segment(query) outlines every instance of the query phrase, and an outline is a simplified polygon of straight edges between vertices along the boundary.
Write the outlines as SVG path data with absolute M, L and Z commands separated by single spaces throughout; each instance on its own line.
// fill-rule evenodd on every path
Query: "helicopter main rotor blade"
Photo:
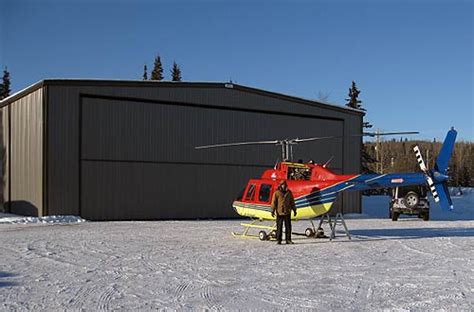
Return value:
M 328 136 L 324 137 L 316 137 L 301 139 L 296 139 L 292 140 L 293 142 L 298 143 L 313 141 L 329 139 L 339 138 L 343 138 L 345 136 Z
M 379 135 L 382 136 L 388 135 L 407 134 L 418 134 L 419 132 L 408 131 L 410 132 L 396 132 L 378 133 L 366 132 L 362 134 L 357 134 L 346 136 L 332 136 L 316 137 L 301 139 L 279 140 L 265 141 L 240 142 L 234 143 L 229 143 L 219 144 L 200 146 L 195 147 L 195 149 L 204 149 L 217 148 L 238 146 L 253 145 L 284 145 L 288 144 L 289 145 L 306 142 L 321 140 L 340 138 L 346 138 L 367 136 L 374 137 Z
M 195 147 L 195 149 L 206 149 L 213 148 L 230 147 L 235 146 L 254 145 L 276 145 L 282 141 L 274 140 L 272 141 L 260 141 L 248 142 L 228 143 L 211 145 L 199 146 Z
M 362 134 L 357 134 L 346 136 L 334 136 L 316 137 L 301 139 L 296 139 L 292 140 L 293 142 L 298 143 L 321 140 L 329 139 L 342 138 L 361 137 L 366 136 L 374 137 L 378 135 L 383 136 L 388 135 L 409 134 L 419 134 L 419 132 L 416 132 L 411 131 L 407 132 L 394 132 L 380 133 L 376 133 L 366 132 Z
M 363 136 L 367 136 L 374 137 L 380 135 L 384 136 L 385 135 L 390 135 L 407 134 L 419 134 L 419 132 L 411 131 L 406 131 L 404 132 L 385 132 L 381 133 L 373 132 L 365 132 L 364 131 Z

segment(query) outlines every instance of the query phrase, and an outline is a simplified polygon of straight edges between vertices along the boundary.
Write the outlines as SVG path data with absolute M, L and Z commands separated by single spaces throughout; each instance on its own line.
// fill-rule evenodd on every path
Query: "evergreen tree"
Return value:
M 142 78 L 144 80 L 148 80 L 147 67 L 145 63 L 144 68 L 144 70 Z
M 359 90 L 358 89 L 355 82 L 353 80 L 351 88 L 349 88 L 349 92 L 348 97 L 346 100 L 347 101 L 346 106 L 357 109 L 365 111 L 365 109 L 361 106 L 362 101 L 358 99 L 359 95 L 361 91 Z
M 348 97 L 346 100 L 347 101 L 346 106 L 364 111 L 366 111 L 366 109 L 362 107 L 361 103 L 363 102 L 358 98 L 361 92 L 357 87 L 355 81 L 352 81 L 351 89 L 350 87 Z M 370 122 L 366 121 L 363 121 L 363 128 L 372 128 L 373 126 Z
M 158 55 L 155 57 L 153 71 L 152 69 L 150 80 L 157 80 L 159 81 L 163 80 L 163 69 L 160 56 Z
M 7 67 L 4 68 L 1 86 L 0 91 L 0 100 L 5 98 L 9 96 L 11 91 L 10 88 L 11 83 L 10 80 L 10 74 L 7 69 Z
M 173 66 L 171 70 L 170 70 L 172 78 L 172 81 L 181 81 L 182 77 L 181 76 L 181 70 L 179 66 L 178 66 L 176 62 L 173 62 Z

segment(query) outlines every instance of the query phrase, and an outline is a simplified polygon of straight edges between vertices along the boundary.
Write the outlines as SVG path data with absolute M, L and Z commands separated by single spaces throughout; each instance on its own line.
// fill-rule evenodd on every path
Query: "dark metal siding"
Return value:
M 7 107 L 10 111 L 10 127 L 8 156 L 9 160 L 8 176 L 9 210 L 13 213 L 36 216 L 43 216 L 43 119 L 43 93 L 41 88 L 11 103 Z
M 48 139 L 48 165 L 47 169 L 48 183 L 47 192 L 48 212 L 50 215 L 63 214 L 79 215 L 79 156 L 79 97 L 78 93 L 65 87 L 58 87 L 48 86 L 48 101 L 47 105 L 48 117 L 48 125 L 47 129 Z
M 114 219 L 131 218 L 184 218 L 229 217 L 236 216 L 230 208 L 230 202 L 249 177 L 259 175 L 264 169 L 272 166 L 280 151 L 276 146 L 260 147 L 249 147 L 244 150 L 226 149 L 207 151 L 195 151 L 194 146 L 211 142 L 228 141 L 230 137 L 239 140 L 256 140 L 266 138 L 302 135 L 309 136 L 314 133 L 325 135 L 342 135 L 343 121 L 246 111 L 237 111 L 226 108 L 208 108 L 174 104 L 116 100 L 84 97 L 82 101 L 81 119 L 82 123 L 81 201 L 82 215 L 90 219 L 101 219 L 110 214 Z M 316 159 L 324 161 L 333 155 L 337 156 L 334 163 L 341 166 L 342 142 L 337 140 L 326 143 L 324 150 L 317 155 Z M 302 146 L 297 154 L 307 159 L 318 152 L 318 144 Z
M 344 173 L 361 173 L 361 165 L 360 161 L 361 157 L 362 138 L 355 138 L 351 140 L 345 140 L 344 153 L 344 167 L 343 169 Z M 342 194 L 343 208 L 343 213 L 361 213 L 361 198 L 359 192 L 346 192 Z M 356 133 L 362 133 L 362 118 L 358 116 L 350 115 L 345 118 L 344 136 L 349 136 Z
M 67 213 L 88 215 L 93 219 L 133 219 L 166 218 L 222 217 L 234 215 L 230 205 L 233 198 L 249 177 L 259 176 L 266 166 L 273 165 L 279 153 L 274 147 L 218 150 L 197 152 L 193 150 L 194 145 L 218 142 L 320 135 L 360 133 L 361 115 L 293 102 L 260 94 L 219 87 L 164 87 L 96 86 L 92 82 L 92 86 L 49 86 L 48 116 L 49 120 L 48 133 L 49 143 L 48 192 L 49 214 Z M 338 172 L 350 173 L 359 171 L 360 141 L 336 140 L 295 148 L 296 156 L 323 162 L 335 153 L 334 167 L 341 167 Z M 344 195 L 345 211 L 361 211 L 358 194 Z
M 195 146 L 219 142 L 269 139 L 301 136 L 306 137 L 313 136 L 315 132 L 323 136 L 343 136 L 343 120 L 329 120 L 299 115 L 264 113 L 247 110 L 235 110 L 228 108 L 170 104 L 166 102 L 148 102 L 130 101 L 119 99 L 107 99 L 82 97 L 82 158 L 89 160 L 130 161 L 181 163 L 252 165 L 273 166 L 280 153 L 278 146 L 253 146 L 208 150 L 194 150 Z M 316 160 L 322 162 L 334 155 L 333 167 L 342 169 L 342 138 L 322 143 L 322 142 L 297 146 L 295 152 L 306 159 L 313 155 Z

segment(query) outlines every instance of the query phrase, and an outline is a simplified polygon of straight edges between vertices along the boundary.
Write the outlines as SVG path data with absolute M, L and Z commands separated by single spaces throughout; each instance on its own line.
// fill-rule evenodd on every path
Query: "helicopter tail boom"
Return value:
M 399 186 L 420 185 L 427 184 L 432 194 L 434 201 L 440 204 L 443 210 L 453 210 L 453 205 L 448 191 L 447 182 L 449 178 L 448 173 L 448 166 L 454 147 L 457 132 L 452 128 L 447 134 L 435 164 L 434 169 L 430 170 L 427 167 L 422 157 L 419 147 L 415 146 L 413 149 L 422 173 L 367 174 L 357 176 L 344 182 L 347 186 L 341 190 L 364 190 L 382 188 L 390 188 Z

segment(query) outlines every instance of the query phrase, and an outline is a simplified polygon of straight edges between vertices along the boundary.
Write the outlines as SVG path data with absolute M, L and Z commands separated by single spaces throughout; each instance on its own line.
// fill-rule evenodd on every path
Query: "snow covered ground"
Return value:
M 373 219 L 347 220 L 354 237 L 352 241 L 340 236 L 333 242 L 295 237 L 295 245 L 289 246 L 249 239 L 238 239 L 230 236 L 229 231 L 238 229 L 238 221 L 131 222 L 87 223 L 60 225 L 1 225 L 0 310 L 74 309 L 99 310 L 123 309 L 130 310 L 166 307 L 174 309 L 191 308 L 232 309 L 317 308 L 324 311 L 397 309 L 420 310 L 434 309 L 457 310 L 471 310 L 474 305 L 474 221 L 435 221 L 405 220 L 397 222 Z M 306 225 L 301 222 L 294 226 L 302 230 Z
M 333 243 L 325 239 L 310 239 L 294 236 L 295 245 L 278 246 L 273 242 L 261 242 L 255 239 L 239 239 L 231 236 L 230 231 L 239 230 L 239 221 L 86 222 L 41 224 L 0 224 L 0 310 L 116 310 L 147 310 L 156 308 L 229 310 L 314 309 L 323 311 L 364 310 L 429 310 L 472 311 L 474 304 L 474 221 L 464 216 L 458 221 L 443 220 L 426 222 L 413 218 L 404 218 L 397 222 L 373 217 L 346 220 L 354 239 L 350 240 L 340 234 Z M 298 231 L 304 231 L 307 222 L 296 222 L 293 227 Z M 474 205 L 465 198 L 468 206 L 462 208 L 469 216 Z M 376 209 L 377 203 L 371 203 L 367 208 Z M 385 211 L 387 206 L 378 206 Z

